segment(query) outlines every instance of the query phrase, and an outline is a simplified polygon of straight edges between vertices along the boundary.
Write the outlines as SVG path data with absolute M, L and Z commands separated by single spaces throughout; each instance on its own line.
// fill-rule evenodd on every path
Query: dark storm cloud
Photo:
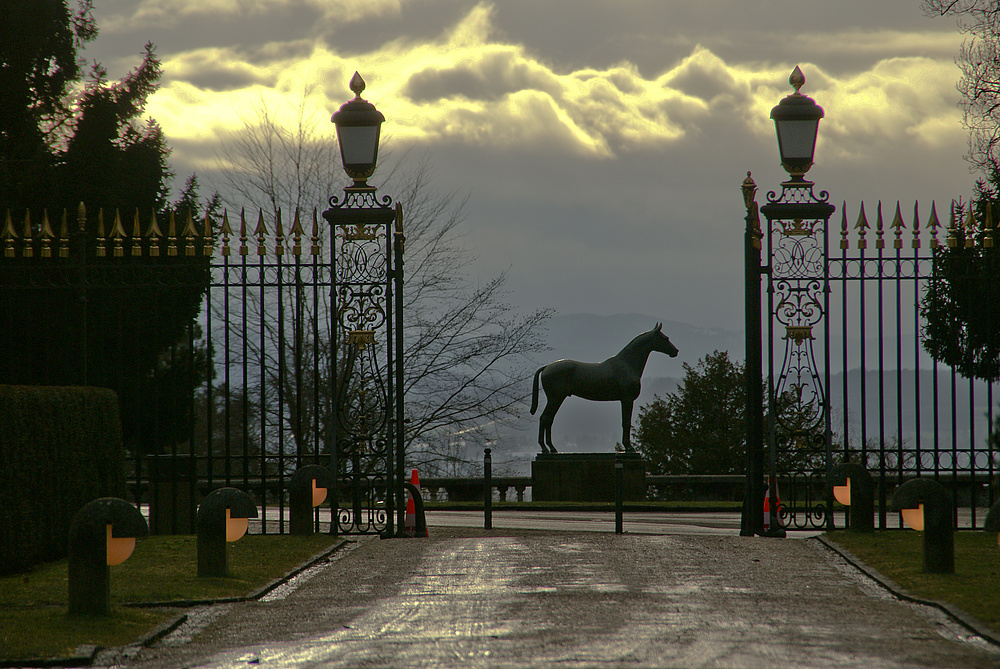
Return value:
M 974 181 L 960 159 L 965 145 L 953 86 L 958 74 L 951 62 L 961 40 L 950 21 L 923 18 L 917 0 L 806 2 L 799 0 L 495 0 L 367 0 L 160 0 L 161 5 L 185 9 L 161 24 L 121 22 L 96 42 L 125 69 L 135 65 L 145 39 L 156 41 L 165 64 L 164 84 L 148 108 L 163 124 L 174 150 L 171 160 L 181 179 L 194 168 L 211 184 L 214 151 L 229 128 L 239 127 L 239 114 L 265 98 L 278 109 L 306 81 L 316 85 L 310 107 L 328 130 L 330 113 L 350 96 L 345 83 L 358 68 L 370 84 L 366 94 L 386 115 L 384 150 L 427 152 L 438 190 L 470 194 L 465 241 L 478 260 L 469 270 L 485 279 L 507 270 L 514 305 L 600 313 L 640 312 L 692 323 L 738 327 L 742 316 L 742 180 L 751 169 L 760 187 L 759 202 L 783 180 L 768 110 L 790 91 L 787 75 L 797 62 L 807 73 L 804 91 L 825 108 L 813 177 L 838 205 L 845 199 L 853 221 L 860 201 L 934 199 L 941 203 L 970 191 Z M 139 0 L 99 0 L 97 10 L 133 17 Z M 152 0 L 144 4 L 148 16 L 167 16 Z
M 210 64 L 187 73 L 177 72 L 164 77 L 164 83 L 181 79 L 196 87 L 208 92 L 221 92 L 235 90 L 254 85 L 269 85 L 273 83 L 273 79 L 261 76 L 250 70 L 233 68 L 221 63 L 216 66 Z
M 569 70 L 586 67 L 607 68 L 626 60 L 635 65 L 643 76 L 651 79 L 669 70 L 700 44 L 727 62 L 772 64 L 784 62 L 821 61 L 829 73 L 840 75 L 866 67 L 876 58 L 896 56 L 930 56 L 952 58 L 956 48 L 954 23 L 949 19 L 923 17 L 919 0 L 881 0 L 877 2 L 790 2 L 786 0 L 735 2 L 728 0 L 638 0 L 626 3 L 597 0 L 506 0 L 495 4 L 495 24 L 498 35 L 516 36 L 516 41 L 541 60 Z M 871 40 L 870 35 L 882 31 L 926 35 L 904 44 L 890 38 Z M 857 30 L 859 40 L 843 39 L 853 30 Z
M 495 52 L 486 54 L 475 63 L 440 69 L 425 69 L 411 76 L 404 89 L 405 95 L 417 103 L 455 97 L 485 100 L 497 100 L 508 94 L 523 90 L 536 90 L 551 91 L 559 85 L 548 72 L 518 58 L 512 49 L 501 49 Z

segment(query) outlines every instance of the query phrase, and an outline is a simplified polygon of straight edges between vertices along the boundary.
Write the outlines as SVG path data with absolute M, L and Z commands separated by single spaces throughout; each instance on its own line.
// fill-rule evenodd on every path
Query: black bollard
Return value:
M 849 507 L 849 529 L 856 532 L 874 532 L 874 485 L 871 475 L 862 465 L 855 463 L 846 463 L 832 467 L 829 485 L 832 493 L 837 500 Z
M 198 509 L 197 524 L 197 549 L 198 577 L 213 576 L 223 577 L 229 575 L 227 549 L 227 542 L 237 540 L 245 532 L 248 519 L 258 517 L 257 507 L 246 493 L 235 488 L 228 487 L 215 490 L 207 496 Z
M 998 546 L 1000 546 L 1000 500 L 997 500 L 991 507 L 984 522 L 983 530 L 987 532 L 998 533 Z
M 484 528 L 488 530 L 493 530 L 492 517 L 492 468 L 491 449 L 486 447 L 484 458 Z
M 74 516 L 69 531 L 68 579 L 69 613 L 73 615 L 107 615 L 110 607 L 109 583 L 110 577 L 109 565 L 121 563 L 131 552 L 136 538 L 142 538 L 148 535 L 148 527 L 145 519 L 134 505 L 124 500 L 110 497 L 92 501 L 82 507 Z
M 311 536 L 314 532 L 314 516 L 313 509 L 324 501 L 332 484 L 333 477 L 328 468 L 318 465 L 307 465 L 296 470 L 291 479 L 289 487 L 290 495 L 290 533 L 294 535 Z M 318 501 L 314 497 L 323 497 Z
M 624 468 L 620 453 L 616 453 L 615 457 L 614 478 L 615 511 L 616 525 L 616 534 L 623 534 L 623 472 Z
M 930 479 L 917 478 L 906 482 L 895 491 L 892 498 L 892 511 L 915 511 L 917 523 L 923 526 L 913 528 L 923 531 L 923 572 L 928 573 L 954 573 L 954 535 L 952 512 L 952 500 L 947 490 L 940 484 Z M 922 513 L 917 511 L 922 507 Z

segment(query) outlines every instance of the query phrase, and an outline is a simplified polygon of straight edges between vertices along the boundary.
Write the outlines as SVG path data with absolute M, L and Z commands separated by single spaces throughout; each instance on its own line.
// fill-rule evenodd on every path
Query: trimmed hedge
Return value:
M 36 387 L 0 386 L 0 575 L 22 571 L 37 563 L 63 558 L 67 555 L 68 530 L 73 516 L 87 502 L 105 496 L 124 497 L 126 490 L 124 465 L 125 459 L 117 397 L 112 390 L 89 387 Z

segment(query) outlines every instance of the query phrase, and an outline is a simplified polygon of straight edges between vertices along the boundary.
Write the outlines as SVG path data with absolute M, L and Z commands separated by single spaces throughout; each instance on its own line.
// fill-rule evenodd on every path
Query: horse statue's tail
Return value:
M 538 405 L 539 387 L 539 379 L 540 373 L 546 368 L 543 366 L 537 370 L 534 376 L 532 395 L 532 401 L 530 409 L 530 414 L 533 415 L 537 409 Z

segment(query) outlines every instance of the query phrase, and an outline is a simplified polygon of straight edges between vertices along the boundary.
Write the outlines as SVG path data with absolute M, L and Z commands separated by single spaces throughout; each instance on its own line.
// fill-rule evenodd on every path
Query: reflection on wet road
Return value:
M 933 619 L 891 598 L 868 594 L 818 542 L 713 536 L 557 534 L 530 536 L 462 537 L 435 540 L 392 595 L 376 599 L 338 629 L 290 642 L 269 643 L 203 657 L 198 664 L 208 667 L 302 667 L 673 666 L 782 667 L 993 667 L 997 657 L 972 644 L 956 642 Z M 366 583 L 354 583 L 359 598 L 368 593 Z

